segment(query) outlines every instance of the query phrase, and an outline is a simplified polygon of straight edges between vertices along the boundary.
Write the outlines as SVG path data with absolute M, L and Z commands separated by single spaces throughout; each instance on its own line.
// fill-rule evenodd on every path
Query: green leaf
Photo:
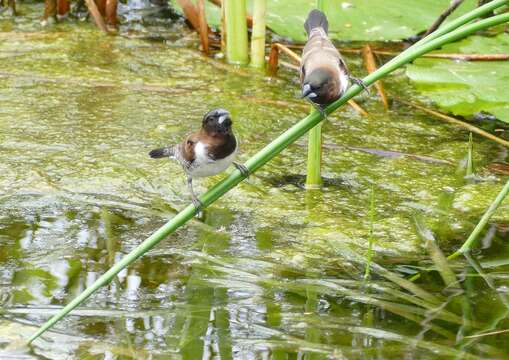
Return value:
M 407 74 L 418 90 L 435 102 L 440 107 L 457 115 L 469 116 L 478 112 L 487 112 L 492 114 L 502 121 L 509 122 L 509 63 L 505 61 L 493 61 L 489 62 L 483 61 L 456 61 L 441 59 L 418 59 L 414 64 L 407 67 Z M 484 54 L 509 53 L 509 35 L 504 33 L 492 38 L 477 36 L 473 36 L 460 42 L 445 46 L 440 52 L 445 53 L 469 53 Z
M 324 8 L 329 20 L 329 30 L 331 38 L 343 41 L 381 41 L 398 40 L 407 38 L 426 29 L 433 23 L 440 13 L 446 9 L 450 2 L 449 0 L 429 0 L 421 1 L 399 0 L 324 0 Z M 267 26 L 277 34 L 301 42 L 307 41 L 303 25 L 309 11 L 316 7 L 316 0 L 267 0 Z M 213 26 L 218 26 L 220 19 L 220 13 L 217 7 L 207 2 L 207 21 Z M 474 8 L 477 1 L 467 0 L 452 14 L 451 19 L 457 17 Z M 252 1 L 248 1 L 248 12 L 251 13 Z M 171 0 L 175 7 L 176 0 Z

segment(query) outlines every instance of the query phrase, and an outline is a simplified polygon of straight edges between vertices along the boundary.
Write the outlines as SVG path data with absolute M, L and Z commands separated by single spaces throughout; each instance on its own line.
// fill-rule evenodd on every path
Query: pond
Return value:
M 63 23 L 42 30 L 37 23 L 41 5 L 29 5 L 19 19 L 0 18 L 0 359 L 364 359 L 507 358 L 509 354 L 509 332 L 480 337 L 476 334 L 509 328 L 509 204 L 500 207 L 474 255 L 451 264 L 455 281 L 446 285 L 435 269 L 430 254 L 430 243 L 449 255 L 461 245 L 507 178 L 489 171 L 488 164 L 506 161 L 507 149 L 474 135 L 475 176 L 464 178 L 469 133 L 395 102 L 387 113 L 373 91 L 357 100 L 370 113 L 367 118 L 347 106 L 329 117 L 324 126 L 323 172 L 324 184 L 322 190 L 304 190 L 307 139 L 301 139 L 206 210 L 203 219 L 195 219 L 155 247 L 29 347 L 22 345 L 37 327 L 189 203 L 185 177 L 177 163 L 151 160 L 147 154 L 152 148 L 177 142 L 200 125 L 202 116 L 211 108 L 223 107 L 231 111 L 236 133 L 241 140 L 241 162 L 247 159 L 309 112 L 309 106 L 299 99 L 298 74 L 282 68 L 276 78 L 247 67 L 239 68 L 199 54 L 197 37 L 178 21 L 156 42 L 149 31 L 128 29 L 120 36 L 104 36 L 88 23 Z M 401 71 L 385 81 L 390 95 L 421 101 Z M 363 281 L 371 227 L 374 252 L 370 280 Z M 203 192 L 223 177 L 219 176 L 198 181 L 196 189 Z M 365 74 L 359 57 L 346 57 L 354 73 Z M 374 221 L 370 220 L 370 197 L 374 191 Z M 422 270 L 416 283 L 403 280 Z

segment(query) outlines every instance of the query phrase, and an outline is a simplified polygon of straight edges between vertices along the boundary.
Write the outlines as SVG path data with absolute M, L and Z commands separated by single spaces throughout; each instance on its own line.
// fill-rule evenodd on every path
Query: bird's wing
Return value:
M 189 168 L 196 158 L 194 149 L 196 144 L 198 141 L 197 137 L 198 135 L 196 132 L 187 136 L 186 138 L 181 144 L 177 145 L 179 149 L 175 152 L 176 154 L 177 160 L 181 163 L 184 168 Z

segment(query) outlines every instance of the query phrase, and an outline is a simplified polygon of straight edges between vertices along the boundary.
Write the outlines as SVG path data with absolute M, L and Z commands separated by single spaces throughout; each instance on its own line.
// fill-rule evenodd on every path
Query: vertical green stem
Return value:
M 322 183 L 321 172 L 322 150 L 322 125 L 321 123 L 309 131 L 308 138 L 308 152 L 307 165 L 306 188 L 311 189 L 316 189 L 321 187 Z M 324 12 L 326 0 L 317 0 L 317 9 Z
M 260 68 L 264 66 L 265 62 L 265 35 L 266 25 L 265 21 L 266 13 L 266 0 L 253 0 L 253 22 L 251 42 L 251 66 Z
M 306 188 L 310 189 L 314 189 L 318 188 L 322 185 L 321 172 L 322 144 L 322 123 L 320 123 L 309 131 L 308 142 L 308 152 L 307 167 Z
M 227 59 L 229 63 L 242 64 L 248 64 L 248 41 L 246 15 L 246 0 L 224 0 L 225 2 L 226 27 L 227 39 Z

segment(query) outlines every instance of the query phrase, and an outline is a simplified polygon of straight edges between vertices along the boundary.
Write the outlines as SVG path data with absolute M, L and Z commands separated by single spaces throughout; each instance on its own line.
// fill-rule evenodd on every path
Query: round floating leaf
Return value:
M 502 121 L 509 122 L 509 61 L 454 61 L 442 59 L 419 59 L 414 64 L 407 67 L 407 74 L 418 90 L 431 99 L 439 106 L 457 115 L 468 116 L 480 112 L 487 112 L 492 114 Z M 461 53 L 492 54 L 509 53 L 509 34 L 500 34 L 492 38 L 477 36 L 470 37 L 460 42 L 445 46 L 440 52 L 447 53 Z

